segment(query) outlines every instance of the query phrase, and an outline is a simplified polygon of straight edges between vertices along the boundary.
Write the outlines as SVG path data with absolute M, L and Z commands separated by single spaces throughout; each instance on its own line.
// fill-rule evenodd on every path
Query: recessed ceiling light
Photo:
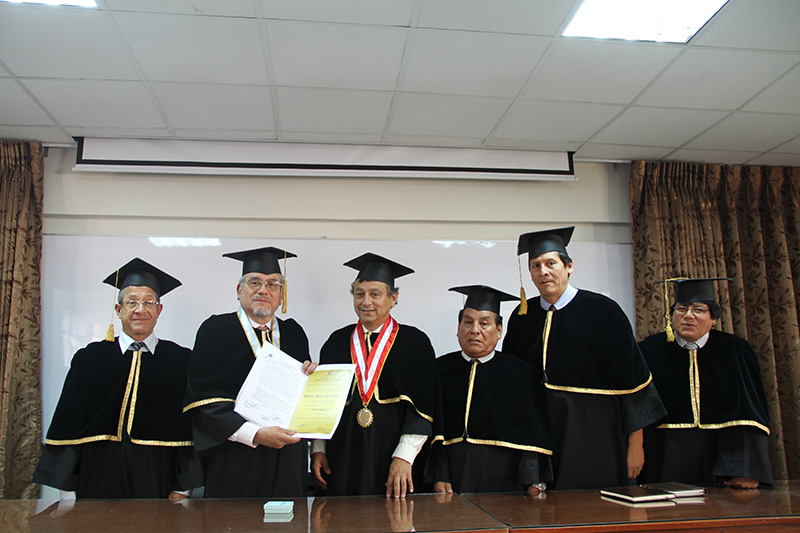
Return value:
M 570 37 L 584 37 L 641 41 L 685 43 L 693 36 L 720 10 L 727 0 L 585 0 L 562 35 Z
M 9 3 L 22 4 L 31 4 L 72 6 L 85 7 L 97 7 L 96 0 L 69 0 L 65 1 L 51 0 L 1 0 Z

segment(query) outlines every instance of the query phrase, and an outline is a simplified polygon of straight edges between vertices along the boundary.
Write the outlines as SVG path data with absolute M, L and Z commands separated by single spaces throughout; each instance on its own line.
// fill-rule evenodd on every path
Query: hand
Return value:
M 295 431 L 286 429 L 276 426 L 259 428 L 253 440 L 254 444 L 266 446 L 271 448 L 280 449 L 287 445 L 300 442 L 300 437 L 294 437 Z
M 302 368 L 302 372 L 307 375 L 311 375 L 314 372 L 318 365 L 317 363 L 310 361 L 305 361 L 303 364 Z
M 172 502 L 176 502 L 184 500 L 189 498 L 189 496 L 178 492 L 174 491 L 170 492 L 168 496 L 168 500 Z
M 628 473 L 628 479 L 635 479 L 640 473 L 643 467 L 645 460 L 643 448 L 643 431 L 641 429 L 632 433 L 628 437 L 627 461 Z
M 451 482 L 435 482 L 433 488 L 434 493 L 444 493 L 451 494 L 453 493 L 452 486 Z
M 323 471 L 327 476 L 331 473 L 327 460 L 326 454 L 321 452 L 316 452 L 311 454 L 311 471 L 316 485 L 324 489 L 327 489 L 327 481 L 321 476 Z
M 414 491 L 412 477 L 412 465 L 405 460 L 395 457 L 390 465 L 388 478 L 386 485 L 386 498 L 393 496 L 396 498 L 405 498 L 407 492 L 412 494 Z
M 313 533 L 323 533 L 328 531 L 328 526 L 332 513 L 328 512 L 323 513 L 323 509 L 327 504 L 327 499 L 323 497 L 324 498 L 314 498 L 310 516 L 310 531 Z
M 413 510 L 414 504 L 413 500 L 386 500 L 386 507 L 391 531 L 396 532 L 409 532 L 414 530 L 413 519 Z
M 759 483 L 757 480 L 753 480 L 742 476 L 736 476 L 738 477 L 733 477 L 724 482 L 725 485 L 730 487 L 744 489 L 754 489 L 758 487 Z

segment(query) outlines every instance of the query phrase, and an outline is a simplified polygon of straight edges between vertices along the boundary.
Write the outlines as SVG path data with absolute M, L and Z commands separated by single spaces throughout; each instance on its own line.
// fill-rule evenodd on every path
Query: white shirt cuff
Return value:
M 260 428 L 260 426 L 250 422 L 244 422 L 241 427 L 228 438 L 228 440 L 244 444 L 256 449 L 257 445 L 254 442 L 255 435 Z
M 311 440 L 311 454 L 319 452 L 326 453 L 326 440 Z
M 426 435 L 403 434 L 400 438 L 399 442 L 392 456 L 392 457 L 404 460 L 413 465 L 413 463 L 416 457 L 421 450 L 427 439 Z

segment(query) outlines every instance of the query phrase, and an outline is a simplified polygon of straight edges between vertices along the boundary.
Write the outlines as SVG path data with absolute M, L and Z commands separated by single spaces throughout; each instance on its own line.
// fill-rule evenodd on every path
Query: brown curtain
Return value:
M 664 329 L 665 312 L 663 286 L 655 282 L 671 277 L 730 277 L 734 281 L 717 283 L 723 316 L 716 327 L 747 339 L 758 354 L 771 415 L 770 452 L 775 479 L 799 479 L 800 472 L 800 298 L 800 168 L 736 166 L 678 163 L 656 163 L 637 161 L 632 163 L 630 184 L 637 335 L 641 338 Z
M 2 257 L 0 264 L 0 376 L 2 383 L 0 390 L 0 498 L 7 499 L 38 498 L 38 486 L 30 482 L 41 448 L 40 337 L 40 269 L 42 242 L 43 184 L 43 149 L 41 143 L 10 142 L 0 141 L 0 250 Z

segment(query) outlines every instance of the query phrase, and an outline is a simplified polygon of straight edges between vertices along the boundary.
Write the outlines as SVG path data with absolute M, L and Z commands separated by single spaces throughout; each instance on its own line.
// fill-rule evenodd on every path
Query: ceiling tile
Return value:
M 586 141 L 600 128 L 621 111 L 624 107 L 615 105 L 537 101 L 517 101 L 511 108 L 505 118 L 493 134 L 492 138 L 505 139 L 528 139 L 550 141 Z
M 482 139 L 490 134 L 511 103 L 511 99 L 454 96 L 419 94 L 399 94 L 395 99 L 388 133 L 393 134 L 430 136 L 477 137 Z
M 797 25 L 800 20 L 800 3 L 796 0 L 732 0 L 690 41 L 690 45 L 752 49 L 800 51 L 800 32 Z
M 309 132 L 291 132 L 283 131 L 280 136 L 280 141 L 295 142 L 336 143 L 373 144 L 379 144 L 381 141 L 381 135 L 377 134 L 355 133 L 331 133 Z
M 41 5 L 37 10 L 13 6 L 0 7 L 0 60 L 17 76 L 84 79 L 134 79 L 138 77 L 115 33 L 109 25 L 106 17 L 101 11 L 69 9 L 60 10 Z
M 157 99 L 171 126 L 175 128 L 196 129 L 209 128 L 255 130 L 274 130 L 275 126 L 269 89 L 261 86 L 247 86 L 152 83 L 152 87 Z
M 470 147 L 477 148 L 482 146 L 483 139 L 478 137 L 442 136 L 434 136 L 411 134 L 413 135 L 388 134 L 384 136 L 383 141 L 394 145 L 417 146 L 456 147 Z
M 706 132 L 690 143 L 684 148 L 720 150 L 751 151 L 767 151 L 788 141 L 800 135 L 800 115 L 789 115 L 750 113 L 739 112 L 729 117 Z
M 532 98 L 611 103 L 630 103 L 680 51 L 679 47 L 670 45 L 604 41 L 591 39 L 561 39 L 552 45 L 523 92 L 524 97 Z
M 34 140 L 39 142 L 56 144 L 73 143 L 74 141 L 71 137 L 58 128 L 53 126 L 20 126 L 4 125 L 0 124 L 0 139 L 12 141 L 16 140 L 23 141 L 27 141 Z
M 754 158 L 747 163 L 753 165 L 781 166 L 800 167 L 800 154 L 791 154 L 767 153 Z
M 583 142 L 555 141 L 536 139 L 506 139 L 498 137 L 488 139 L 484 142 L 484 146 L 488 147 L 518 149 L 541 151 L 568 151 L 575 152 L 582 146 Z
M 783 74 L 797 63 L 800 57 L 793 54 L 769 54 L 758 52 L 690 49 L 673 63 L 642 95 L 637 101 L 637 105 L 645 105 L 671 107 L 735 110 L 777 77 Z M 747 72 L 747 76 L 742 76 L 743 71 Z
M 409 46 L 407 67 L 399 85 L 401 91 L 493 96 L 514 96 L 518 94 L 550 42 L 548 38 L 526 36 L 456 31 L 416 30 L 412 35 Z
M 592 142 L 611 144 L 631 144 L 642 146 L 678 147 L 725 117 L 729 113 L 721 111 L 709 111 L 657 108 L 632 107 L 628 109 L 604 130 L 592 138 Z
M 501 2 L 494 0 L 442 0 L 430 1 L 422 2 L 418 24 L 419 27 L 473 30 L 508 33 L 517 33 L 550 36 L 556 35 L 565 22 L 574 2 L 545 0 L 505 0 Z
M 115 18 L 140 67 L 149 81 L 169 81 L 216 82 L 250 84 L 264 84 L 268 83 L 263 47 L 258 21 L 250 19 L 123 13 L 115 13 Z
M 275 141 L 277 137 L 275 130 L 228 130 L 216 128 L 212 129 L 174 129 L 175 137 L 182 139 L 230 140 L 237 141 Z
M 279 22 L 269 21 L 267 27 L 276 85 L 311 87 L 395 90 L 407 34 L 407 29 L 383 27 L 353 26 L 334 24 Z
M 750 102 L 742 108 L 745 110 L 752 111 L 787 113 L 791 113 L 796 114 L 800 113 L 800 67 L 796 67 L 793 71 L 763 91 Z
M 351 24 L 368 24 L 394 26 L 410 26 L 415 1 L 411 0 L 397 0 L 377 2 L 373 0 L 339 0 L 335 2 L 314 0 L 293 0 L 289 2 L 282 0 L 261 0 L 263 17 L 269 19 L 346 23 Z
M 283 88 L 278 88 L 278 93 L 280 129 L 284 131 L 332 133 L 332 132 L 382 134 L 384 130 L 393 94 L 381 92 Z
M 167 2 L 163 0 L 105 0 L 105 3 L 111 11 L 120 11 L 201 15 L 244 17 L 256 17 L 253 0 L 226 0 L 222 2 L 218 0 L 171 0 Z
M 108 127 L 143 128 L 156 128 L 165 126 L 143 84 L 139 82 L 109 81 L 93 81 L 27 80 L 25 84 L 38 100 L 47 107 L 59 123 L 65 126 Z
M 673 150 L 670 148 L 650 147 L 646 146 L 612 145 L 593 143 L 584 144 L 575 154 L 573 158 L 582 160 L 599 159 L 606 160 L 610 159 L 625 160 L 644 160 L 651 161 L 660 160 Z
M 679 161 L 703 163 L 721 164 L 740 165 L 745 164 L 750 160 L 760 154 L 759 152 L 742 152 L 719 150 L 702 150 L 682 149 L 675 152 L 663 159 L 673 161 Z
M 775 148 L 773 151 L 779 153 L 800 153 L 800 136 L 799 136 Z
M 166 128 L 126 127 L 79 127 L 73 126 L 69 128 L 70 134 L 75 137 L 94 137 L 148 139 L 172 138 L 174 136 L 172 131 Z
M 6 78 L 0 79 L 0 94 L 2 94 L 0 101 L 0 124 L 5 124 L 9 125 L 18 124 L 23 124 L 31 126 L 49 125 L 53 125 L 54 123 L 41 108 L 20 86 L 17 82 Z

